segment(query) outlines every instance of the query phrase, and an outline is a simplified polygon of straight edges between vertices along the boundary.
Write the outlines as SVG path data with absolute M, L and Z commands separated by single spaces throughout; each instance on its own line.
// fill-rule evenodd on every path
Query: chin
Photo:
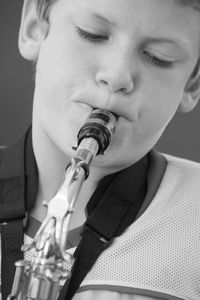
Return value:
M 92 162 L 92 166 L 96 167 L 103 168 L 106 170 L 109 170 L 109 173 L 119 171 L 133 164 L 133 160 L 131 159 L 127 159 L 127 157 L 128 156 L 123 156 L 125 155 L 119 153 L 115 153 L 112 151 L 108 152 L 110 153 L 106 153 L 103 155 L 99 155 L 94 158 Z M 126 157 L 126 159 L 124 159 L 125 157 Z

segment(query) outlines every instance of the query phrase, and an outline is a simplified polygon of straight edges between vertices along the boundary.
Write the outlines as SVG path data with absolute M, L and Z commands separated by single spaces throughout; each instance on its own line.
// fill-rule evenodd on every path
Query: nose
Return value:
M 122 53 L 118 53 L 117 55 L 116 51 L 114 55 L 112 55 L 112 54 L 108 56 L 103 58 L 103 61 L 98 70 L 96 74 L 96 81 L 99 86 L 106 88 L 110 91 L 108 92 L 114 93 L 119 92 L 125 94 L 129 94 L 133 92 L 134 90 L 134 77 L 131 64 L 131 60 L 129 59 L 128 55 Z

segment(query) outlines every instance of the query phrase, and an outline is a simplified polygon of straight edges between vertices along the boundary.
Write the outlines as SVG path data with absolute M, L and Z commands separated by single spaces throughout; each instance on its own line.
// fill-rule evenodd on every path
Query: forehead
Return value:
M 188 0 L 59 0 L 54 3 L 55 8 L 59 8 L 61 13 L 65 15 L 66 19 L 74 16 L 79 20 L 84 20 L 84 22 L 92 22 L 97 15 L 101 17 L 97 20 L 100 24 L 103 24 L 103 18 L 108 20 L 111 24 L 115 24 L 115 28 L 119 29 L 123 29 L 132 33 L 137 32 L 161 35 L 171 35 L 178 38 L 181 37 L 192 43 L 197 43 L 199 49 L 200 41 L 200 12 L 187 5 Z
M 200 12 L 196 8 L 195 3 L 199 2 L 198 6 L 200 10 L 200 1 L 194 0 L 125 0 L 78 0 L 48 0 L 51 2 L 58 3 L 67 9 L 77 10 L 76 11 L 80 16 L 84 13 L 88 11 L 89 12 L 97 11 L 108 16 L 109 19 L 116 18 L 123 19 L 124 22 L 129 21 L 132 17 L 132 22 L 134 22 L 133 17 L 139 13 L 139 18 L 144 21 L 148 16 L 150 19 L 154 18 L 154 22 L 158 21 L 158 15 L 165 20 L 177 19 L 177 23 L 182 18 L 184 23 L 184 17 L 187 17 L 190 21 L 188 25 L 192 25 L 193 21 L 200 20 Z

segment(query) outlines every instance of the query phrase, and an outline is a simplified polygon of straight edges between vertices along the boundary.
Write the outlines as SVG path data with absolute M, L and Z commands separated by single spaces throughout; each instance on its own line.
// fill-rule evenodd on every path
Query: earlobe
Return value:
M 33 61 L 36 61 L 38 56 L 39 51 L 41 42 L 44 38 L 44 31 L 40 22 L 36 8 L 36 1 L 34 0 L 25 0 L 24 3 L 22 12 L 21 23 L 19 34 L 18 42 L 19 50 L 21 54 L 25 59 Z
M 194 70 L 185 87 L 183 97 L 178 109 L 179 112 L 185 113 L 189 112 L 193 110 L 197 104 L 200 98 L 200 59 L 199 59 Z

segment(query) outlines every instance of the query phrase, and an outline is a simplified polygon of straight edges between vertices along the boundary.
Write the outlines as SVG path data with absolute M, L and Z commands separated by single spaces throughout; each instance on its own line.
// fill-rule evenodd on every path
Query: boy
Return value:
M 10 150 L 9 155 L 3 154 L 2 185 L 5 178 L 12 178 L 20 173 L 17 166 L 17 172 L 13 171 L 17 156 L 25 146 L 24 155 L 25 180 L 20 181 L 25 190 L 25 202 L 29 223 L 26 234 L 31 236 L 30 231 L 36 232 L 35 223 L 43 221 L 46 212 L 42 204 L 44 199 L 48 201 L 55 195 L 63 180 L 66 165 L 74 154 L 73 146 L 76 142 L 77 133 L 91 111 L 95 108 L 105 109 L 117 115 L 116 131 L 105 155 L 98 156 L 93 160 L 89 177 L 85 182 L 77 201 L 71 223 L 71 232 L 77 232 L 93 209 L 94 203 L 101 200 L 102 192 L 111 190 L 115 197 L 131 199 L 140 204 L 135 217 L 131 210 L 122 223 L 126 223 L 125 229 L 122 225 L 115 233 L 115 239 L 101 255 L 84 280 L 74 299 L 155 299 L 188 299 L 196 300 L 200 298 L 200 258 L 199 225 L 200 165 L 168 156 L 161 156 L 151 151 L 177 110 L 184 113 L 191 111 L 196 105 L 200 97 L 199 72 L 199 57 L 200 31 L 198 1 L 154 0 L 55 0 L 43 11 L 42 1 L 25 0 L 19 36 L 19 49 L 23 57 L 34 62 L 36 66 L 32 128 L 28 133 L 25 140 Z M 1 240 L 4 244 L 4 229 L 7 225 L 3 224 Z M 40 15 L 37 8 L 41 8 L 45 18 Z M 7 292 L 2 284 L 2 291 L 5 297 Z M 77 247 L 78 237 L 71 247 Z

